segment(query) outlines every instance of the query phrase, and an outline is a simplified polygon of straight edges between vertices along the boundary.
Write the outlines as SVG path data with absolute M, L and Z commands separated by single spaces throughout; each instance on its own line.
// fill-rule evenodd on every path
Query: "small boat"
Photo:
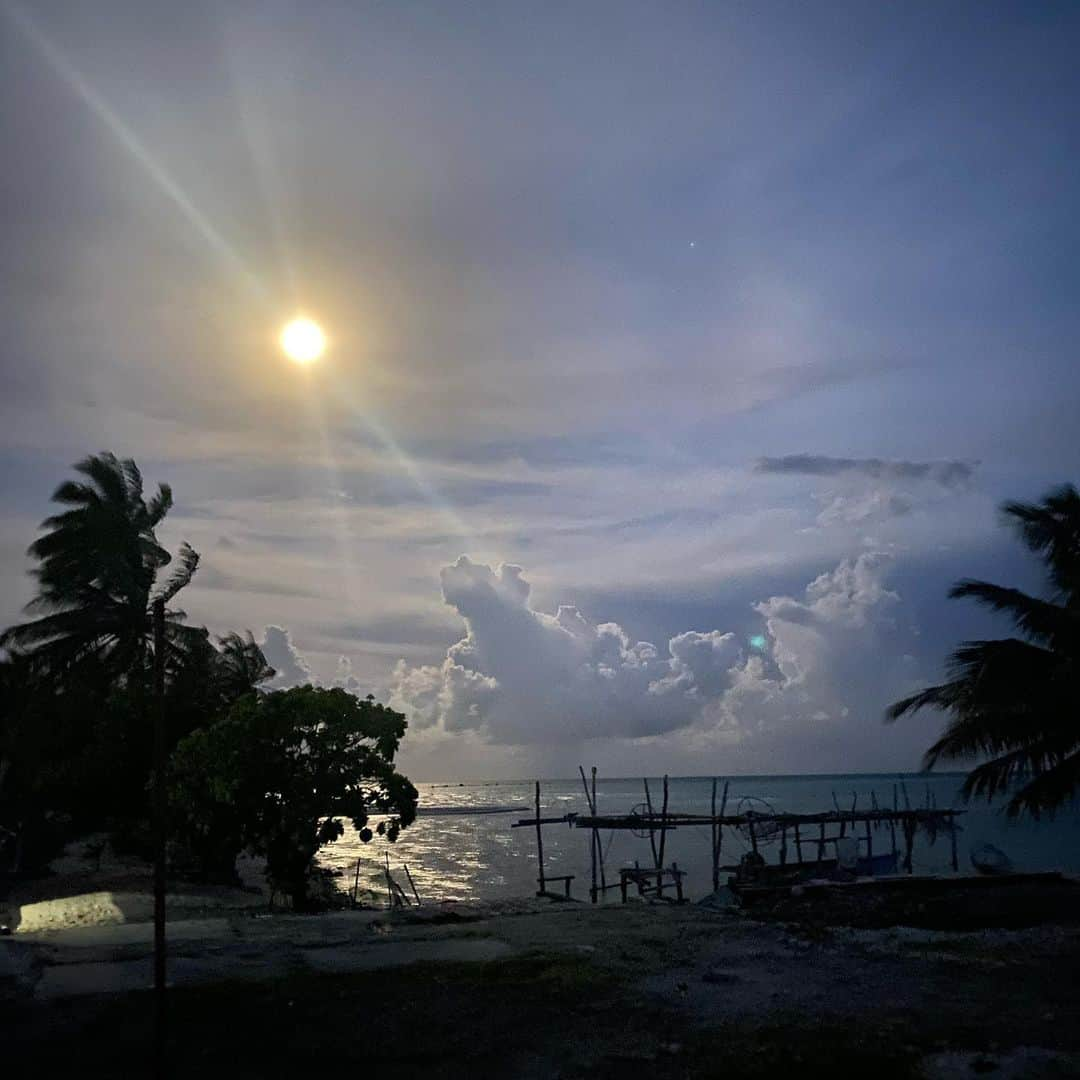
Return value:
M 1013 862 L 1006 853 L 992 844 L 986 844 L 971 851 L 970 858 L 973 867 L 980 873 L 986 875 L 998 875 L 1010 873 L 1013 869 Z
M 527 811 L 530 807 L 524 806 L 477 805 L 475 806 L 420 806 L 417 810 L 417 816 L 454 816 L 496 814 Z

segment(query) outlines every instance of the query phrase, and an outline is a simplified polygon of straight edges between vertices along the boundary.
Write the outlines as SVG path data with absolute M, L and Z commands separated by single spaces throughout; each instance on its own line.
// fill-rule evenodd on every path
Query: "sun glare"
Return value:
M 299 364 L 308 364 L 318 359 L 326 349 L 326 337 L 320 326 L 310 319 L 301 317 L 294 319 L 284 326 L 279 339 L 282 349 L 289 358 Z

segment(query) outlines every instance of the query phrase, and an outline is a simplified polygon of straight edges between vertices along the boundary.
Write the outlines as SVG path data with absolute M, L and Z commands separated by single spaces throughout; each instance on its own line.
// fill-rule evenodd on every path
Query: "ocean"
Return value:
M 535 828 L 511 828 L 518 819 L 533 817 L 534 781 L 489 781 L 458 784 L 419 784 L 420 808 L 497 806 L 523 809 L 496 814 L 420 816 L 392 845 L 378 837 L 365 846 L 350 827 L 345 836 L 321 852 L 320 863 L 341 871 L 351 892 L 358 860 L 360 868 L 359 898 L 370 903 L 386 903 L 384 859 L 388 853 L 394 878 L 409 888 L 402 866 L 407 865 L 422 901 L 495 901 L 533 896 L 536 889 L 537 860 Z M 902 808 L 905 790 L 912 806 L 962 807 L 959 847 L 961 872 L 970 871 L 969 851 L 990 842 L 1007 853 L 1018 870 L 1080 870 L 1080 807 L 1060 812 L 1053 820 L 1008 822 L 999 804 L 963 803 L 959 794 L 963 773 L 730 777 L 727 810 L 811 812 L 833 809 L 834 797 L 842 809 L 870 807 L 873 792 L 880 806 L 892 807 L 895 785 Z M 590 832 L 552 824 L 544 828 L 544 857 L 546 874 L 575 874 L 571 895 L 587 900 L 590 880 Z M 706 826 L 669 832 L 664 865 L 674 862 L 687 872 L 686 891 L 691 900 L 711 892 L 710 829 Z M 650 841 L 625 831 L 601 832 L 609 881 L 617 879 L 620 865 L 651 865 Z M 542 816 L 588 813 L 581 779 L 541 780 Z M 626 813 L 645 801 L 643 779 L 599 779 L 597 785 L 599 813 Z M 669 811 L 709 814 L 712 777 L 671 777 Z M 913 864 L 916 873 L 951 873 L 949 835 L 939 835 L 933 844 L 920 832 L 915 841 Z M 724 829 L 723 864 L 735 863 L 750 844 L 733 829 Z M 875 839 L 875 851 L 889 851 L 888 829 L 884 827 Z M 663 780 L 648 780 L 657 812 Z M 777 861 L 776 847 L 763 852 L 770 861 Z M 610 891 L 606 902 L 618 902 L 618 890 Z

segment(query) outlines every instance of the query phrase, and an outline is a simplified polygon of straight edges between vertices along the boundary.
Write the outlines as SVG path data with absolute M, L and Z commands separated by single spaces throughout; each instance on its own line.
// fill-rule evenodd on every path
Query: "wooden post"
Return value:
M 677 865 L 673 860 L 672 869 L 676 891 L 677 902 L 681 904 L 683 901 L 682 874 L 678 869 Z
M 649 817 L 649 835 L 651 848 L 653 856 L 654 865 L 659 867 L 659 861 L 654 830 L 653 823 L 653 806 L 647 778 L 643 780 L 645 791 L 646 801 Z
M 597 903 L 598 892 L 597 887 L 597 854 L 598 834 L 595 825 L 591 830 L 590 837 L 591 877 L 590 897 L 593 904 Z M 596 813 L 594 798 L 590 797 L 590 793 L 583 767 L 579 765 L 579 770 L 585 792 L 586 801 L 590 811 L 591 816 L 595 817 Z M 595 767 L 593 767 L 594 793 L 595 791 Z
M 659 849 L 657 887 L 658 898 L 663 896 L 663 866 L 667 828 L 667 818 L 669 799 L 669 784 L 668 777 L 665 773 L 663 780 L 663 798 L 661 822 L 661 833 L 659 843 Z
M 799 823 L 794 824 L 794 835 L 797 858 L 797 861 L 801 866 L 803 859 Z
M 915 827 L 914 819 L 909 818 L 905 818 L 903 822 L 903 827 L 905 846 L 904 866 L 907 873 L 912 875 L 913 871 L 912 856 Z
M 422 905 L 414 882 L 409 871 L 407 864 L 403 864 L 405 873 L 408 880 L 418 907 Z
M 361 861 L 358 857 L 354 879 L 354 886 L 352 899 L 354 908 L 355 907 L 358 893 L 358 886 Z
M 717 814 L 717 778 L 713 776 L 711 791 L 711 815 L 710 830 L 712 861 L 712 885 L 714 894 L 719 888 L 719 871 L 716 836 L 718 825 L 716 820 Z
M 890 828 L 891 852 L 895 861 L 897 854 L 896 829 L 896 821 L 894 816 L 889 823 Z M 894 814 L 899 812 L 897 785 L 893 784 L 893 806 Z
M 819 825 L 819 834 L 817 858 L 819 863 L 823 862 L 825 855 L 825 836 L 826 828 L 825 823 L 823 820 Z
M 384 852 L 385 860 L 385 867 L 384 871 L 387 884 L 388 894 L 388 907 L 393 910 L 394 904 L 394 898 L 392 877 L 390 873 L 388 852 Z
M 713 884 L 714 892 L 719 889 L 719 872 L 723 835 L 721 822 L 717 820 L 715 824 L 715 833 L 713 847 Z M 720 809 L 719 818 L 723 818 L 726 808 L 730 781 L 725 781 Z M 716 818 L 715 797 L 715 791 L 716 783 L 714 779 L 713 800 L 713 814 Z
M 869 866 L 869 873 L 872 877 L 874 873 L 873 864 L 873 846 L 871 822 L 869 816 L 865 822 L 867 849 L 867 855 Z
M 783 826 L 781 830 L 780 863 L 781 866 L 785 866 L 787 857 L 787 827 Z
M 166 974 L 166 912 L 165 907 L 166 885 L 166 715 L 165 692 L 165 600 L 157 597 L 152 604 L 152 625 L 154 646 L 153 671 L 155 706 L 153 796 L 155 844 L 154 871 L 154 978 L 155 1000 L 155 1074 L 162 1077 L 166 1075 L 167 1021 Z
M 954 872 L 958 872 L 959 868 L 958 855 L 957 828 L 954 814 L 950 813 L 948 819 L 950 829 L 951 845 L 951 858 L 952 868 Z
M 846 823 L 843 818 L 835 791 L 832 791 L 832 797 L 836 813 L 839 821 L 839 835 L 842 839 L 845 835 L 846 829 Z
M 606 876 L 604 862 L 604 853 L 598 830 L 594 830 L 595 841 L 600 874 L 601 895 L 606 894 Z M 592 766 L 592 800 L 594 816 L 598 816 L 598 801 L 596 785 L 597 768 Z
M 538 895 L 543 894 L 546 890 L 544 874 L 544 865 L 542 831 L 540 823 L 540 784 L 538 779 L 535 783 L 535 798 L 537 846 L 538 854 L 538 882 L 539 886 Z
M 758 852 L 758 845 L 754 822 L 754 811 L 748 811 L 747 815 L 751 841 L 752 849 L 755 854 Z

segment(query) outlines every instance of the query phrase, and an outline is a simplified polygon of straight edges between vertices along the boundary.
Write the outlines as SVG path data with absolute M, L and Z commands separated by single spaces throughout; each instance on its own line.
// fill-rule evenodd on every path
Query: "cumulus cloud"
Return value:
M 672 638 L 663 652 L 649 642 L 635 641 L 616 623 L 594 623 L 574 606 L 561 606 L 553 616 L 529 607 L 530 587 L 520 567 L 506 564 L 494 569 L 462 557 L 441 572 L 444 600 L 464 618 L 467 635 L 449 649 L 443 664 L 411 667 L 400 661 L 395 672 L 391 701 L 419 725 L 440 725 L 446 730 L 480 730 L 491 742 L 536 743 L 580 740 L 605 736 L 636 737 L 660 734 L 689 724 L 708 700 L 731 683 L 731 670 L 741 661 L 741 651 L 732 633 L 690 631 Z
M 277 625 L 267 625 L 263 639 L 259 644 L 266 659 L 278 674 L 266 685 L 271 689 L 284 689 L 313 682 L 313 675 L 305 659 L 292 642 L 289 630 Z
M 914 632 L 900 620 L 901 597 L 883 583 L 891 560 L 884 554 L 867 552 L 819 576 L 807 586 L 802 597 L 774 596 L 754 606 L 766 621 L 768 648 L 764 656 L 753 656 L 737 670 L 731 687 L 706 707 L 699 723 L 687 735 L 688 743 L 702 749 L 719 743 L 739 747 L 746 768 L 768 771 L 775 769 L 835 768 L 841 760 L 846 768 L 880 768 L 888 755 L 881 747 L 886 734 L 879 720 L 885 705 L 908 691 L 921 675 L 910 651 Z
M 781 740 L 810 747 L 858 727 L 879 734 L 881 726 L 866 720 L 868 710 L 876 721 L 887 702 L 910 686 L 912 673 L 897 642 L 904 632 L 897 617 L 901 597 L 885 585 L 888 556 L 866 552 L 813 579 L 800 596 L 774 595 L 753 605 L 766 627 L 756 649 L 744 650 L 733 631 L 687 631 L 671 637 L 664 649 L 633 639 L 616 623 L 594 623 L 575 607 L 563 606 L 553 616 L 529 607 L 529 586 L 520 567 L 504 565 L 494 570 L 463 557 L 442 571 L 443 597 L 465 620 L 466 635 L 450 649 L 441 665 L 408 666 L 403 660 L 396 668 L 391 699 L 416 727 L 470 735 L 503 745 L 575 744 L 588 739 L 647 740 L 664 735 L 667 747 L 738 743 L 764 755 Z
M 945 488 L 958 489 L 970 485 L 978 463 L 959 460 L 919 462 L 873 458 L 845 458 L 806 454 L 796 454 L 778 457 L 761 457 L 756 461 L 755 470 L 763 473 L 825 476 L 829 477 L 854 474 L 875 479 L 910 481 L 929 480 Z

